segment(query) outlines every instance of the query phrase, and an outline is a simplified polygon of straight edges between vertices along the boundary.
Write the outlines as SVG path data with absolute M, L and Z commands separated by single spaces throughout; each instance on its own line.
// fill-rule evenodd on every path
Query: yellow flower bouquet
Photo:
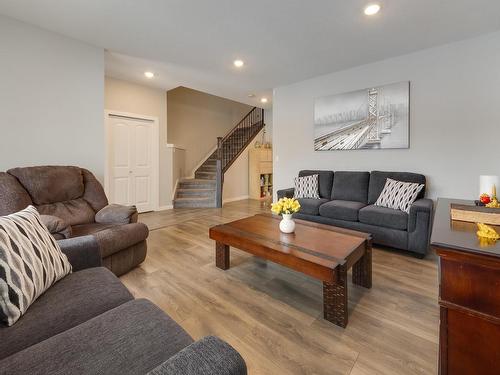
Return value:
M 292 198 L 286 198 L 286 197 L 280 199 L 276 202 L 272 204 L 271 209 L 272 212 L 277 215 L 290 215 L 299 211 L 301 207 L 299 203 L 296 199 Z

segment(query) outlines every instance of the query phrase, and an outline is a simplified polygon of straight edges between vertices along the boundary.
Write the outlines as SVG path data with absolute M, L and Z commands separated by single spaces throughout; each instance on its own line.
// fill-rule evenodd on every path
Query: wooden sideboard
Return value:
M 492 244 L 481 244 L 476 234 L 477 228 L 475 224 L 450 220 L 450 203 L 474 204 L 470 201 L 444 199 L 440 198 L 437 203 L 432 232 L 431 245 L 439 257 L 439 295 L 440 317 L 439 358 L 439 375 L 472 375 L 476 374 L 487 375 L 500 374 L 500 240 Z M 495 227 L 499 232 L 500 227 Z

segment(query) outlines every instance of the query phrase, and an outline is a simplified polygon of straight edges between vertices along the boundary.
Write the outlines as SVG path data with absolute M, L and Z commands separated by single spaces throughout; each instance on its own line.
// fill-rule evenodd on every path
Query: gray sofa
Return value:
M 425 198 L 425 187 L 419 194 L 416 201 L 412 204 L 409 214 L 402 211 L 373 205 L 382 191 L 387 178 L 408 182 L 426 184 L 425 175 L 405 172 L 390 172 L 380 171 L 364 172 L 309 170 L 299 171 L 299 176 L 319 174 L 319 191 L 320 199 L 299 199 L 301 210 L 293 217 L 312 221 L 361 231 L 373 234 L 373 243 L 410 251 L 413 255 L 423 258 L 428 251 L 433 207 L 433 201 Z M 277 191 L 278 198 L 285 197 L 293 197 L 294 188 Z
M 42 220 L 54 237 L 58 240 L 89 235 L 93 235 L 98 241 L 103 261 L 103 265 L 119 276 L 125 273 L 139 264 L 145 259 L 147 248 L 146 239 L 149 233 L 147 226 L 142 223 L 137 223 L 138 214 L 134 206 L 109 205 L 102 186 L 90 171 L 82 168 L 71 166 L 38 166 L 36 167 L 14 168 L 4 172 L 0 172 L 0 216 L 8 215 L 23 209 L 29 205 L 34 205 L 42 216 Z
M 73 272 L 55 284 L 34 302 L 20 320 L 10 327 L 0 327 L 0 373 L 9 375 L 26 374 L 106 374 L 135 375 L 142 374 L 163 375 L 243 375 L 247 373 L 244 360 L 230 345 L 215 337 L 208 337 L 196 342 L 174 321 L 148 300 L 135 299 L 115 275 L 101 265 L 101 257 L 97 240 L 92 236 L 83 236 L 76 239 L 59 241 L 61 249 L 68 257 L 73 267 Z

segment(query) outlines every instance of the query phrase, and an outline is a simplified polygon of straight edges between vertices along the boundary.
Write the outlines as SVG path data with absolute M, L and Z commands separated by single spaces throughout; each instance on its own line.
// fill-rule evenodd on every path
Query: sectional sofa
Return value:
M 397 210 L 374 205 L 384 187 L 387 178 L 401 181 L 425 184 L 426 180 L 424 175 L 406 172 L 393 172 L 379 171 L 365 172 L 310 170 L 301 170 L 299 176 L 319 174 L 319 191 L 320 199 L 299 199 L 301 210 L 294 217 L 311 221 L 372 233 L 374 243 L 409 251 L 417 257 L 423 258 L 428 251 L 433 211 L 433 201 L 425 198 L 425 187 L 419 194 L 416 201 L 412 205 L 409 213 Z M 278 198 L 285 197 L 293 197 L 294 189 L 290 188 L 277 191 Z
M 144 299 L 136 299 L 112 272 L 103 267 L 97 238 L 91 235 L 58 241 L 62 251 L 66 254 L 74 271 L 55 284 L 34 302 L 25 313 L 13 326 L 7 327 L 0 326 L 0 374 L 19 375 L 35 374 L 66 375 L 86 374 L 139 375 L 245 375 L 247 371 L 244 360 L 230 345 L 215 337 L 210 336 L 196 342 L 173 320 L 154 304 Z

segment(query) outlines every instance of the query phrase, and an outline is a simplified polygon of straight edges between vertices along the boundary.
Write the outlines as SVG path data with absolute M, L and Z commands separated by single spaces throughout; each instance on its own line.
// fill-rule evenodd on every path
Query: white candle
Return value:
M 499 176 L 487 175 L 481 175 L 480 178 L 480 190 L 479 194 L 487 194 L 491 197 L 494 193 L 496 196 L 496 190 L 500 185 L 500 180 Z

